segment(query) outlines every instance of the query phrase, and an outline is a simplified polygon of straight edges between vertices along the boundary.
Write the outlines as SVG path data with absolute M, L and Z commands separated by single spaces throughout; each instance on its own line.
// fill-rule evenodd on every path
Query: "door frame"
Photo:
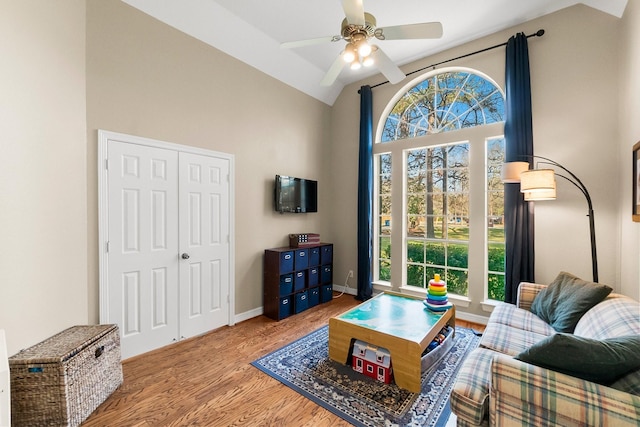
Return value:
M 228 299 L 229 309 L 229 316 L 227 324 L 232 327 L 235 323 L 235 213 L 234 209 L 235 203 L 235 176 L 234 155 L 195 147 L 178 144 L 141 137 L 99 129 L 98 134 L 98 209 L 99 281 L 99 323 L 108 323 L 109 304 L 108 249 L 108 179 L 107 174 L 108 144 L 109 140 L 163 149 L 225 159 L 229 161 L 229 295 Z

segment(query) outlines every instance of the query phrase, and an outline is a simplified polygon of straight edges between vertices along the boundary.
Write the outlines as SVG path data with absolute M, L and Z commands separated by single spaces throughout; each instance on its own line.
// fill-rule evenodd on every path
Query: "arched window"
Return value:
M 408 287 L 426 289 L 429 281 L 437 273 L 447 281 L 449 293 L 467 297 L 471 294 L 500 300 L 504 298 L 504 262 L 503 189 L 499 174 L 504 158 L 504 95 L 498 86 L 481 73 L 467 69 L 451 69 L 427 74 L 401 90 L 389 104 L 379 123 L 374 151 L 376 170 L 376 211 L 378 218 L 376 230 L 374 276 L 377 282 L 385 282 L 394 288 Z M 469 284 L 479 289 L 470 293 Z

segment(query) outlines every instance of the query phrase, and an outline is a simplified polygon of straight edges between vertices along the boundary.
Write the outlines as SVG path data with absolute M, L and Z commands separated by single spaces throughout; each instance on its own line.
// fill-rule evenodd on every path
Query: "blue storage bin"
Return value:
M 291 272 L 294 270 L 294 255 L 293 251 L 288 251 L 280 253 L 281 260 L 280 258 L 280 274 Z
M 295 270 L 299 270 L 306 269 L 309 265 L 308 254 L 308 250 L 306 249 L 297 249 L 295 252 Z
M 280 318 L 284 318 L 289 316 L 293 314 L 293 302 L 291 297 L 283 297 L 285 298 L 280 298 L 279 311 L 279 316 Z
M 321 264 L 330 264 L 332 263 L 333 245 L 326 245 L 321 247 Z
M 308 271 L 308 286 L 310 287 L 315 286 L 319 284 L 320 269 L 317 267 L 311 267 Z
M 295 291 L 304 290 L 306 285 L 306 271 L 299 271 L 295 273 L 294 274 L 294 289 Z
M 323 303 L 331 301 L 333 297 L 333 292 L 332 285 L 323 285 L 321 286 L 320 295 L 320 301 Z
M 294 309 L 296 314 L 308 309 L 308 295 L 307 291 L 305 291 L 295 294 L 295 302 Z
M 320 247 L 314 247 L 309 249 L 309 266 L 316 266 L 320 265 Z
M 311 307 L 318 305 L 320 301 L 320 288 L 317 287 L 309 289 L 308 294 L 308 306 Z
M 325 284 L 328 283 L 332 283 L 332 266 L 330 265 L 323 265 L 321 268 L 321 283 Z
M 280 296 L 285 296 L 289 294 L 293 293 L 294 286 L 293 279 L 293 274 L 287 274 L 280 277 Z

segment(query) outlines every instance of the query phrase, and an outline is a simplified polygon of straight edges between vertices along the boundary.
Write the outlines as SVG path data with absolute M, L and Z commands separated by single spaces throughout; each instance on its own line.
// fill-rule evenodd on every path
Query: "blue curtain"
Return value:
M 370 86 L 362 86 L 360 90 L 360 131 L 359 154 L 358 193 L 357 231 L 358 247 L 358 270 L 356 299 L 364 301 L 372 297 L 372 206 L 373 160 L 372 156 L 373 140 L 372 93 Z
M 533 151 L 533 142 L 530 75 L 527 38 L 522 32 L 508 39 L 506 50 L 505 84 L 506 88 L 505 155 L 507 161 L 530 161 Z M 505 302 L 516 303 L 518 285 L 522 281 L 534 282 L 534 220 L 533 203 L 525 202 L 520 190 L 519 184 L 505 184 L 505 233 L 506 255 L 505 286 Z

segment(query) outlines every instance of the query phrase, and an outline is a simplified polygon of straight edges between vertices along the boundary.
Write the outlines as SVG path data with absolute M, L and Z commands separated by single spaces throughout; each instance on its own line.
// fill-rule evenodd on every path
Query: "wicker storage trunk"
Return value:
M 121 354 L 118 329 L 116 325 L 94 325 L 92 326 L 75 326 L 65 330 L 32 347 L 22 351 L 9 358 L 11 384 L 12 426 L 79 426 L 122 382 Z

